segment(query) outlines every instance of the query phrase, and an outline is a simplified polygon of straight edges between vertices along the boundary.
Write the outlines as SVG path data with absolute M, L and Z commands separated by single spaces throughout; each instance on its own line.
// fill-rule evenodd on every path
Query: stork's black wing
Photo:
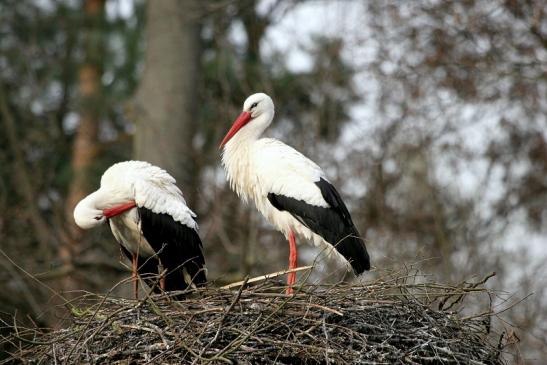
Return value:
M 278 194 L 268 193 L 268 199 L 273 206 L 281 211 L 287 211 L 297 219 L 304 225 L 334 246 L 339 253 L 350 262 L 355 273 L 359 274 L 366 270 L 370 270 L 370 259 L 364 243 L 357 229 L 353 223 L 348 210 L 335 188 L 328 182 L 321 178 L 316 184 L 320 190 L 323 197 L 330 207 L 326 208 L 309 204 L 304 201 Z
M 203 286 L 206 282 L 205 262 L 202 250 L 202 244 L 196 230 L 181 223 L 176 221 L 169 214 L 155 213 L 148 209 L 140 206 L 138 210 L 141 222 L 141 229 L 144 236 L 156 253 L 163 268 L 167 273 L 165 277 L 165 291 L 183 290 L 189 287 L 192 283 L 197 286 Z

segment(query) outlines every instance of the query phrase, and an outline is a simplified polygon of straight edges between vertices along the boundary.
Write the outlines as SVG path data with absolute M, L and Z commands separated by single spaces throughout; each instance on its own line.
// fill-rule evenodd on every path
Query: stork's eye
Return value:
M 94 219 L 99 221 L 100 220 L 102 219 L 102 216 L 95 216 Z
M 256 107 L 258 103 L 256 102 L 252 104 L 250 108 L 251 110 L 255 108 Z

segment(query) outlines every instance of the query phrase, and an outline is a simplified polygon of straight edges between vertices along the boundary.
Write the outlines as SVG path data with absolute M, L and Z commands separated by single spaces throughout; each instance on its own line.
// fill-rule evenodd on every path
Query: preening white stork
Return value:
M 274 116 L 274 105 L 272 99 L 263 92 L 252 95 L 245 100 L 242 112 L 224 138 L 220 145 L 223 149 L 222 160 L 231 186 L 245 202 L 250 198 L 255 202 L 257 208 L 289 241 L 290 248 L 289 269 L 296 268 L 297 260 L 295 233 L 326 249 L 329 253 L 342 258 L 349 262 L 357 275 L 370 268 L 369 255 L 345 205 L 337 191 L 330 183 L 319 166 L 294 149 L 277 140 L 268 138 L 259 138 L 272 121 Z M 297 279 L 294 272 L 288 275 L 288 293 L 292 293 L 292 287 Z
M 197 232 L 198 226 L 194 219 L 195 215 L 187 206 L 181 191 L 175 184 L 175 179 L 161 168 L 142 161 L 126 161 L 115 164 L 106 170 L 101 179 L 100 188 L 79 202 L 74 211 L 74 218 L 77 225 L 85 230 L 107 222 L 125 255 L 131 260 L 135 295 L 138 296 L 138 283 L 137 272 L 156 292 L 181 290 L 206 284 L 206 272 L 201 241 Z M 155 279 L 160 277 L 159 288 Z

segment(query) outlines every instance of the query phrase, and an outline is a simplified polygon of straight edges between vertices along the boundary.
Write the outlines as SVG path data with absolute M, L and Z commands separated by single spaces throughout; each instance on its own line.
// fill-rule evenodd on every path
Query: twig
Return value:
M 297 272 L 311 269 L 314 266 L 306 266 L 302 267 L 297 268 L 284 270 L 264 275 L 252 278 L 252 279 L 240 281 L 226 285 L 221 287 L 221 289 L 229 289 L 240 286 L 246 284 L 255 283 L 255 282 L 268 280 L 279 276 L 294 272 Z

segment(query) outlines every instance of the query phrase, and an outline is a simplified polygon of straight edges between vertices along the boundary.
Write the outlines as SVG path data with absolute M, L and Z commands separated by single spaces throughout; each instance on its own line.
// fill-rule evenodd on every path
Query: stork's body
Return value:
M 195 214 L 187 207 L 181 191 L 175 184 L 175 179 L 162 169 L 143 161 L 126 161 L 111 166 L 102 176 L 100 189 L 84 198 L 75 208 L 74 217 L 77 224 L 82 228 L 86 229 L 108 222 L 114 237 L 121 246 L 122 251 L 131 260 L 136 292 L 137 288 L 136 272 L 157 292 L 161 289 L 168 291 L 183 290 L 191 286 L 203 285 L 206 280 L 202 244 L 197 232 L 198 226 L 194 219 Z M 156 279 L 162 273 L 159 287 Z
M 335 188 L 330 184 L 321 168 L 296 150 L 275 139 L 259 138 L 262 133 L 272 121 L 274 114 L 274 106 L 270 98 L 264 94 L 254 94 L 245 101 L 243 111 L 220 145 L 224 147 L 222 159 L 231 186 L 244 201 L 253 200 L 258 210 L 289 240 L 291 251 L 289 263 L 290 269 L 296 267 L 296 251 L 294 234 L 311 241 L 316 245 L 323 247 L 330 253 L 343 259 L 350 263 L 355 273 L 359 274 L 370 268 L 369 258 L 365 245 L 352 221 L 350 214 Z M 289 285 L 294 284 L 295 278 L 294 274 L 288 277 Z

